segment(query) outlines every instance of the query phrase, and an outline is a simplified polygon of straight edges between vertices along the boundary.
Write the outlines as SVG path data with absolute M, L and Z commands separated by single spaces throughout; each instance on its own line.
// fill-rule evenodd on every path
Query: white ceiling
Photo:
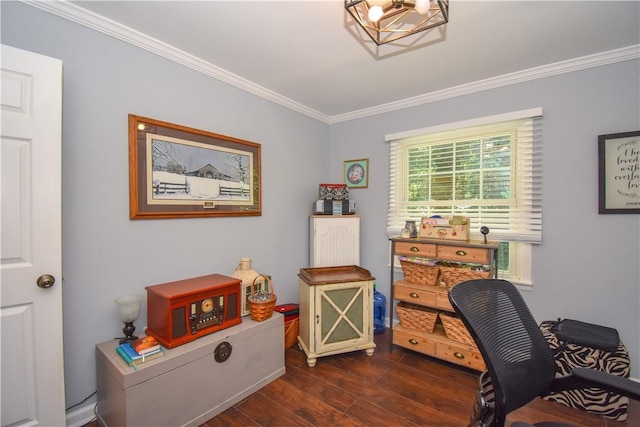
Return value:
M 569 70 L 576 59 L 597 55 L 599 61 L 627 59 L 640 57 L 640 1 L 473 1 L 451 0 L 449 23 L 429 32 L 403 39 L 395 45 L 378 46 L 356 29 L 341 0 L 309 1 L 237 1 L 93 1 L 43 2 L 40 7 L 154 51 L 294 109 L 328 122 L 381 108 L 396 108 L 431 99 L 438 93 L 454 93 L 478 82 L 489 82 L 535 72 L 550 73 L 557 69 Z

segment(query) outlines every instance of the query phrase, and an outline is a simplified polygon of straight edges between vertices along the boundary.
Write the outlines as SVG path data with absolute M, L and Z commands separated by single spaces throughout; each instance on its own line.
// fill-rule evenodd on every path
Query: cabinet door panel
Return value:
M 359 338 L 364 335 L 363 295 L 363 288 L 351 288 L 347 289 L 340 289 L 331 291 L 321 292 L 321 341 L 328 344 Z
M 310 266 L 315 267 L 338 266 L 347 265 L 360 265 L 360 218 L 357 216 L 325 216 L 320 218 L 311 216 Z
M 368 291 L 367 282 L 351 282 L 353 283 L 315 286 L 317 310 L 320 315 L 316 331 L 316 341 L 317 345 L 316 352 L 320 353 L 327 350 L 334 350 L 341 347 L 350 347 L 356 344 L 367 342 L 371 338 L 370 333 L 372 318 L 370 301 L 372 297 Z

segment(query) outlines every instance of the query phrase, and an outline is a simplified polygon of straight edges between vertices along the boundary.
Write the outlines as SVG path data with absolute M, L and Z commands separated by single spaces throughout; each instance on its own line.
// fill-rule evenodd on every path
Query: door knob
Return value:
M 45 289 L 49 288 L 54 285 L 55 281 L 55 279 L 52 275 L 46 274 L 40 276 L 37 280 L 37 286 L 41 288 Z

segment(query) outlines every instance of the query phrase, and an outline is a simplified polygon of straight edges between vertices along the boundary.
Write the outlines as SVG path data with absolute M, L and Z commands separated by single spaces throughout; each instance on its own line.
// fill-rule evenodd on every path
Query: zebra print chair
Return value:
M 460 283 L 449 290 L 449 300 L 474 339 L 487 365 L 487 371 L 481 375 L 478 394 L 469 426 L 480 427 L 503 427 L 508 414 L 525 405 L 535 398 L 557 391 L 595 387 L 640 400 L 640 384 L 630 380 L 593 369 L 575 368 L 571 374 L 561 378 L 555 378 L 556 367 L 552 351 L 517 288 L 508 281 L 497 279 L 478 279 Z M 545 422 L 534 425 L 549 427 L 567 425 Z M 512 423 L 513 427 L 531 426 L 524 423 Z
M 617 348 L 587 346 L 563 338 L 555 332 L 559 321 L 543 321 L 540 325 L 540 329 L 554 355 L 556 366 L 556 378 L 571 375 L 575 367 L 580 367 L 600 370 L 621 377 L 630 378 L 631 364 L 629 353 L 624 343 L 618 339 Z M 586 388 L 557 391 L 542 397 L 543 399 L 559 403 L 569 407 L 582 410 L 608 419 L 622 422 L 628 419 L 629 397 L 606 391 L 599 388 Z

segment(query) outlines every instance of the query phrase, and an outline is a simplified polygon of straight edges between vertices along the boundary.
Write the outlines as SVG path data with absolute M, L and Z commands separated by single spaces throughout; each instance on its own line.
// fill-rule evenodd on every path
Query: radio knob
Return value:
M 197 320 L 197 316 L 195 314 L 191 314 L 193 315 L 190 315 L 189 319 L 191 326 L 191 334 L 196 334 L 197 330 L 196 324 Z

